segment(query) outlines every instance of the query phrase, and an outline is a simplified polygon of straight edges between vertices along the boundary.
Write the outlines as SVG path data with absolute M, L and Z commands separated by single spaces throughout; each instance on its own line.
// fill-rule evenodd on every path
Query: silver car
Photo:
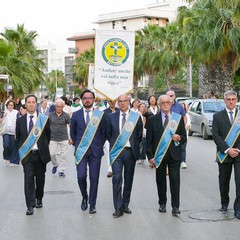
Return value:
M 191 127 L 189 130 L 189 137 L 190 135 L 191 137 L 194 132 L 203 134 L 202 135 L 204 140 L 210 139 L 209 138 L 209 136 L 212 136 L 212 126 L 213 114 L 216 112 L 223 110 L 225 106 L 224 100 L 220 99 L 198 99 L 194 101 L 193 101 L 188 111 L 189 116 L 190 114 L 191 123 Z

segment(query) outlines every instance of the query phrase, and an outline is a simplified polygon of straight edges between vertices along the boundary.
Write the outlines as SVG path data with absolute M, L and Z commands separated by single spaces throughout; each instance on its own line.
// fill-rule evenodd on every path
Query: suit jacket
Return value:
M 49 120 L 47 120 L 47 122 L 44 128 L 40 137 L 37 142 L 37 146 L 40 153 L 40 156 L 41 160 L 43 163 L 47 163 L 51 161 L 51 159 L 49 149 L 50 136 L 51 136 Z M 27 124 L 27 114 L 24 115 L 17 119 L 16 126 L 16 140 L 19 148 L 21 147 L 27 138 L 29 134 L 28 135 Z M 24 164 L 29 159 L 29 155 L 28 155 L 22 160 L 22 164 Z
M 86 125 L 84 117 L 83 108 L 73 113 L 71 120 L 70 127 L 70 135 L 72 140 L 76 150 L 82 138 L 87 125 Z M 95 135 L 91 143 L 90 148 L 94 157 L 101 157 L 104 155 L 103 148 L 106 139 L 105 124 L 105 116 L 103 116 L 97 130 Z
M 119 125 L 119 120 L 121 112 L 119 111 L 108 115 L 107 124 L 107 138 L 110 144 L 110 149 L 112 148 L 115 142 L 118 137 L 120 132 Z M 140 156 L 140 143 L 142 139 L 143 127 L 141 118 L 140 117 L 135 127 L 129 140 L 133 153 L 135 160 L 138 160 Z
M 164 131 L 163 122 L 162 124 L 161 110 L 160 112 L 153 116 L 149 117 L 146 128 L 147 129 L 146 140 L 146 153 L 149 160 L 153 158 L 154 158 L 155 153 L 159 142 L 162 135 Z M 168 149 L 173 160 L 176 161 L 181 161 L 181 146 L 175 146 L 174 142 L 172 141 Z M 176 134 L 180 135 L 181 138 L 180 143 L 181 144 L 185 143 L 187 139 L 186 136 L 186 132 L 185 130 L 183 117 L 181 115 L 181 118 L 178 127 L 176 131 Z
M 217 147 L 217 151 L 224 153 L 229 147 L 225 141 L 226 136 L 227 136 L 229 131 L 231 127 L 231 124 L 229 119 L 228 114 L 226 109 L 223 110 L 214 114 L 213 119 L 212 129 L 213 139 Z M 235 143 L 233 147 L 239 149 L 240 145 L 240 136 L 239 136 Z M 232 162 L 235 160 L 228 155 L 225 160 L 224 163 Z M 240 154 L 236 159 L 236 161 L 240 161 Z

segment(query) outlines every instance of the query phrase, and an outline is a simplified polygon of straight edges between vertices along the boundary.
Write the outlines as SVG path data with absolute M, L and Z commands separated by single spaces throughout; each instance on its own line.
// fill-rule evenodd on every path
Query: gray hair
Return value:
M 58 103 L 62 104 L 63 108 L 65 106 L 65 102 L 60 98 L 55 101 L 55 105 Z
M 237 96 L 237 93 L 236 92 L 232 90 L 229 90 L 225 92 L 224 95 L 224 99 L 226 99 L 229 95 L 233 95 Z

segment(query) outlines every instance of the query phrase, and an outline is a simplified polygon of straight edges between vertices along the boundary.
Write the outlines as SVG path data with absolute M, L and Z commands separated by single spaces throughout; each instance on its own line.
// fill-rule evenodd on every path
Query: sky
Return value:
M 98 15 L 102 14 L 122 11 L 143 8 L 148 4 L 156 3 L 156 0 L 123 0 L 119 1 L 107 0 L 69 0 L 65 1 L 47 0 L 6 0 L 1 2 L 0 25 L 0 32 L 4 32 L 5 28 L 11 28 L 16 29 L 17 24 L 24 24 L 26 31 L 36 31 L 38 35 L 37 42 L 36 44 L 40 46 L 50 43 L 56 45 L 56 52 L 67 52 L 68 47 L 74 47 L 74 42 L 65 40 L 68 38 L 75 35 L 76 33 L 90 31 L 97 26 L 92 23 L 98 20 Z

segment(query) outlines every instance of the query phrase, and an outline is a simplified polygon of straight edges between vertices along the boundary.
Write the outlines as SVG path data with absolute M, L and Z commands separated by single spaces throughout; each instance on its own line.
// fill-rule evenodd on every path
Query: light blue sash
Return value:
M 29 134 L 28 138 L 25 141 L 19 150 L 19 154 L 20 160 L 21 161 L 25 158 L 30 151 L 33 146 L 38 140 L 41 135 L 46 123 L 47 123 L 48 116 L 47 116 L 43 114 L 39 114 L 35 124 L 30 133 Z
M 233 146 L 239 135 L 240 131 L 240 111 L 238 111 L 237 115 L 228 134 L 225 139 L 225 141 L 229 147 L 229 148 L 233 147 Z M 217 154 L 217 158 L 221 164 L 222 163 L 223 163 L 226 158 L 228 154 L 222 153 L 219 151 Z
M 122 130 L 119 135 L 110 152 L 110 164 L 112 165 L 116 158 L 119 156 L 127 142 L 131 136 L 134 129 L 140 116 L 138 113 L 132 111 L 131 110 L 128 118 Z
M 98 110 L 94 109 L 92 116 L 85 130 L 81 140 L 76 150 L 75 155 L 76 160 L 76 164 L 79 164 L 85 154 L 90 146 L 95 135 L 101 120 L 104 113 L 103 111 Z
M 165 129 L 159 142 L 156 150 L 154 158 L 156 167 L 157 168 L 159 167 L 162 161 L 162 160 L 166 153 L 172 141 L 172 135 L 174 135 L 178 127 L 181 117 L 181 115 L 173 112 L 169 120 L 169 122 Z

